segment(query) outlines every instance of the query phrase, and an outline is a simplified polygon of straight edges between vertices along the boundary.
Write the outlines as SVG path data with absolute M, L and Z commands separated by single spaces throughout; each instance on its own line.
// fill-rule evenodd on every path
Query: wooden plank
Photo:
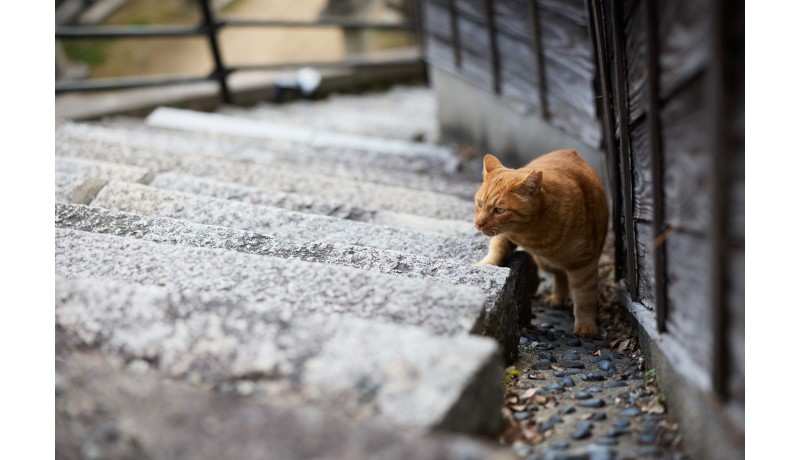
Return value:
M 744 249 L 729 248 L 729 261 L 727 277 L 729 288 L 726 301 L 729 311 L 729 322 L 727 335 L 727 347 L 729 351 L 729 369 L 727 394 L 732 398 L 741 402 L 745 402 L 745 253 Z
M 533 29 L 528 11 L 530 0 L 494 0 L 494 7 L 495 19 L 497 30 L 509 36 L 528 41 L 533 40 Z
M 501 72 L 512 74 L 538 85 L 539 80 L 536 65 L 536 57 L 532 48 L 529 43 L 500 34 L 498 34 L 497 39 L 498 52 L 500 59 Z
M 466 80 L 487 91 L 493 91 L 492 68 L 489 33 L 487 26 L 462 16 L 458 16 L 456 20 L 460 46 L 460 68 L 459 75 Z
M 487 25 L 488 11 L 484 2 L 477 0 L 455 0 L 454 4 L 456 11 L 459 16 L 468 18 L 472 21 Z
M 575 109 L 552 94 L 548 93 L 547 97 L 548 109 L 551 124 L 573 137 L 585 143 L 591 147 L 597 149 L 601 148 L 602 142 L 602 129 L 600 121 Z
M 563 64 L 563 60 L 555 60 L 551 58 L 549 53 L 545 52 L 544 66 L 548 92 L 548 101 L 558 99 L 561 103 L 569 106 L 571 110 L 576 111 L 590 119 L 596 120 L 592 123 L 599 124 L 597 109 L 594 98 L 596 94 L 594 83 L 594 75 L 586 75 L 575 71 L 574 67 Z
M 644 16 L 645 8 L 640 0 L 624 0 L 622 4 L 623 10 L 623 21 L 625 33 L 628 91 L 629 116 L 631 125 L 638 123 L 645 114 L 648 102 L 647 95 L 647 52 L 646 23 Z
M 439 39 L 435 36 L 431 35 L 426 35 L 426 44 L 425 49 L 427 62 L 432 65 L 452 73 L 457 73 L 457 69 L 452 46 L 448 43 Z
M 486 8 L 488 17 L 488 22 L 487 26 L 490 43 L 490 58 L 492 66 L 492 88 L 494 93 L 499 95 L 501 91 L 500 62 L 497 43 L 497 33 L 495 21 L 495 14 L 493 6 L 493 0 L 484 0 L 484 7 Z
M 619 158 L 614 139 L 614 124 L 613 109 L 611 105 L 611 97 L 612 91 L 604 29 L 603 30 L 604 20 L 602 6 L 597 0 L 588 0 L 587 5 L 589 20 L 589 31 L 596 57 L 596 62 L 598 70 L 600 102 L 602 106 L 602 120 L 603 132 L 607 140 L 606 145 L 609 185 L 611 185 L 612 209 L 612 225 L 615 236 L 615 280 L 620 280 L 624 270 L 624 259 L 623 230 L 621 214 L 621 186 L 619 170 Z
M 459 16 L 457 19 L 457 24 L 461 45 L 462 51 L 467 51 L 478 57 L 486 59 L 487 62 L 490 62 L 490 42 L 489 29 L 485 23 L 480 23 L 466 17 Z
M 447 7 L 452 35 L 452 39 L 453 61 L 456 68 L 460 69 L 462 65 L 461 36 L 458 24 L 458 18 L 455 7 L 455 0 L 448 0 Z
M 511 100 L 540 108 L 538 72 L 536 66 L 536 59 L 533 51 L 528 43 L 521 42 L 513 38 L 498 34 L 497 38 L 498 52 L 500 63 L 501 94 Z
M 532 44 L 534 52 L 536 56 L 536 65 L 538 73 L 540 114 L 545 121 L 550 121 L 550 111 L 547 100 L 548 86 L 545 70 L 544 47 L 542 37 L 542 27 L 539 12 L 538 0 L 530 0 L 529 3 L 528 13 L 533 31 L 533 39 Z
M 745 148 L 744 137 L 745 133 L 744 116 L 744 95 L 742 89 L 741 100 L 738 107 L 734 109 L 730 122 L 731 133 L 729 154 L 730 190 L 728 234 L 733 244 L 744 248 L 745 238 Z M 744 89 L 743 82 L 740 87 Z M 742 79 L 745 73 L 742 71 Z M 734 99 L 734 104 L 738 102 Z
M 738 0 L 726 5 L 726 48 L 727 52 L 726 65 L 724 70 L 725 80 L 725 97 L 729 104 L 728 138 L 729 142 L 727 162 L 729 166 L 730 200 L 728 233 L 732 244 L 743 248 L 745 240 L 745 50 L 744 9 L 742 0 Z
M 618 124 L 621 128 L 619 139 L 620 151 L 620 157 L 623 169 L 622 182 L 623 188 L 624 218 L 629 240 L 627 244 L 629 248 L 635 245 L 635 235 L 633 215 L 633 178 L 628 117 L 626 75 L 625 70 L 623 33 L 621 21 L 621 9 L 617 0 L 610 0 L 610 12 L 606 15 L 610 22 L 610 28 L 613 53 L 613 76 L 615 83 L 615 105 L 618 116 Z M 632 251 L 628 255 L 628 279 L 630 292 L 638 292 L 638 278 L 636 274 L 636 258 Z
M 709 137 L 710 129 L 709 120 L 706 115 L 707 101 L 703 78 L 693 80 L 691 84 L 664 105 L 661 118 L 664 167 L 664 185 L 665 225 L 698 233 L 703 234 L 710 228 L 711 204 L 711 192 L 709 176 L 714 171 L 711 159 Z
M 539 5 L 542 10 L 551 13 L 556 14 L 565 19 L 588 30 L 588 16 L 584 0 L 539 0 Z
M 432 35 L 441 40 L 447 42 L 452 42 L 452 30 L 449 12 L 445 6 L 426 0 L 423 4 L 423 26 L 427 35 Z
M 683 0 L 658 0 L 658 9 L 660 54 L 659 58 L 661 71 L 660 78 L 660 92 L 662 99 L 667 99 L 673 93 L 703 70 L 711 58 L 710 44 L 710 19 L 713 15 L 710 9 L 711 1 Z
M 699 368 L 707 371 L 709 380 L 712 367 L 713 336 L 712 332 L 711 290 L 709 274 L 711 269 L 711 245 L 707 238 L 682 232 L 677 230 L 666 240 L 667 276 L 667 294 L 669 313 L 666 319 L 667 333 L 675 338 L 678 343 L 682 343 L 687 351 L 686 356 L 696 363 Z
M 563 65 L 571 68 L 575 71 L 591 77 L 595 71 L 594 56 L 591 39 L 586 28 L 563 19 L 559 16 L 545 11 L 540 11 L 539 15 L 541 27 L 541 38 L 544 52 L 547 58 L 560 61 Z
M 638 299 L 637 301 L 651 311 L 655 311 L 655 275 L 654 254 L 650 249 L 650 244 L 654 238 L 651 222 L 635 222 L 636 242 L 637 276 L 638 278 L 636 295 Z
M 653 233 L 658 239 L 666 235 L 667 228 L 665 224 L 664 197 L 664 158 L 662 146 L 662 130 L 660 117 L 662 105 L 659 96 L 659 83 L 660 79 L 658 61 L 659 53 L 657 23 L 658 25 L 657 10 L 653 1 L 647 1 L 640 9 L 644 22 L 646 49 L 647 122 L 650 146 L 650 161 L 652 169 L 653 224 Z M 655 280 L 656 329 L 660 333 L 666 332 L 666 318 L 668 314 L 666 267 L 666 254 L 664 245 L 655 241 L 654 256 Z
M 645 221 L 652 222 L 654 217 L 653 177 L 652 154 L 650 142 L 650 133 L 648 124 L 643 122 L 635 126 L 630 133 L 632 149 L 633 192 L 633 216 L 635 221 Z

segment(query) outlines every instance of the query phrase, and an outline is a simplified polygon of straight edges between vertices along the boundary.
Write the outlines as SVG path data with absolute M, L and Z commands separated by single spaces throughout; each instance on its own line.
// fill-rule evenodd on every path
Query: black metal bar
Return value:
M 492 67 L 493 88 L 494 94 L 500 94 L 501 90 L 501 83 L 500 68 L 499 55 L 498 51 L 494 13 L 493 0 L 484 0 L 485 8 L 487 12 L 487 25 L 489 36 Z
M 217 36 L 217 32 L 219 25 L 215 20 L 213 11 L 208 0 L 199 0 L 203 16 L 203 25 L 207 31 L 207 36 L 215 65 L 213 75 L 217 80 L 219 85 L 221 98 L 226 103 L 231 104 L 232 100 L 227 81 L 228 71 L 224 65 L 218 43 Z
M 627 274 L 629 289 L 634 300 L 638 300 L 638 264 L 636 258 L 636 235 L 633 217 L 633 183 L 629 125 L 628 98 L 624 52 L 623 31 L 621 25 L 621 9 L 617 0 L 610 0 L 610 27 L 613 55 L 614 67 L 616 110 L 619 117 L 620 139 L 620 158 L 623 169 L 622 179 L 624 211 L 627 245 Z
M 606 148 L 608 156 L 607 160 L 609 179 L 612 189 L 612 222 L 615 240 L 615 279 L 620 280 L 623 272 L 623 246 L 621 236 L 622 211 L 621 206 L 621 190 L 619 172 L 619 159 L 616 144 L 613 109 L 611 103 L 611 95 L 612 91 L 607 64 L 605 39 L 603 24 L 602 10 L 598 0 L 588 0 L 589 5 L 589 27 L 595 43 L 596 57 L 596 62 L 599 74 L 600 86 L 600 97 L 603 110 L 603 122 L 605 134 Z
M 728 264 L 727 249 L 728 198 L 730 167 L 726 157 L 728 140 L 727 127 L 728 102 L 725 96 L 725 70 L 727 55 L 724 41 L 726 24 L 723 20 L 726 6 L 731 4 L 718 0 L 712 0 L 710 64 L 706 75 L 706 91 L 710 99 L 708 115 L 710 119 L 711 135 L 711 149 L 714 174 L 710 176 L 711 186 L 712 210 L 710 230 L 712 262 L 710 266 L 713 339 L 713 358 L 712 381 L 713 389 L 722 400 L 728 397 L 727 378 L 729 374 L 729 350 L 727 345 L 728 317 L 726 297 L 726 288 Z
M 448 0 L 448 9 L 450 17 L 453 50 L 454 56 L 454 64 L 457 69 L 461 69 L 461 57 L 460 40 L 458 22 L 454 2 L 454 0 Z
M 221 26 L 242 27 L 273 27 L 296 28 L 317 28 L 330 27 L 346 29 L 369 29 L 392 30 L 415 30 L 417 26 L 414 21 L 396 22 L 372 22 L 359 20 L 332 18 L 323 18 L 316 21 L 263 20 L 238 19 L 218 18 L 218 22 Z
M 529 12 L 531 23 L 533 40 L 532 45 L 534 54 L 536 61 L 537 72 L 539 83 L 539 101 L 542 118 L 547 121 L 550 117 L 549 112 L 549 108 L 547 100 L 547 84 L 545 62 L 542 43 L 541 25 L 539 17 L 538 4 L 537 0 L 530 0 L 529 5 Z
M 666 230 L 664 222 L 663 152 L 662 154 L 660 113 L 661 109 L 660 88 L 660 77 L 657 10 L 654 2 L 647 0 L 642 3 L 640 7 L 644 8 L 646 33 L 648 110 L 647 117 L 651 151 L 652 185 L 653 201 L 654 205 L 652 226 L 655 239 Z M 666 240 L 654 247 L 653 251 L 654 263 L 654 282 L 657 331 L 666 332 L 667 304 L 666 256 Z
M 104 79 L 73 81 L 59 81 L 55 83 L 55 93 L 100 91 L 164 86 L 213 81 L 215 77 L 192 77 L 158 78 L 138 77 L 136 78 L 124 78 Z
M 119 38 L 152 38 L 175 37 L 189 37 L 206 35 L 208 32 L 205 26 L 194 27 L 180 26 L 152 26 L 142 27 L 120 26 L 60 26 L 55 28 L 55 39 L 78 39 Z

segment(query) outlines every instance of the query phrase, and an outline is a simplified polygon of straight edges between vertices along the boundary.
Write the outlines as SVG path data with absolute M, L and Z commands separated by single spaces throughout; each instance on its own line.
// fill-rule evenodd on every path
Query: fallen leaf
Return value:
M 662 414 L 666 411 L 663 405 L 659 403 L 657 399 L 653 399 L 644 404 L 641 408 L 643 412 L 651 414 Z
M 530 398 L 536 394 L 537 390 L 536 388 L 532 388 L 525 391 L 525 392 L 520 395 L 521 400 L 526 400 Z

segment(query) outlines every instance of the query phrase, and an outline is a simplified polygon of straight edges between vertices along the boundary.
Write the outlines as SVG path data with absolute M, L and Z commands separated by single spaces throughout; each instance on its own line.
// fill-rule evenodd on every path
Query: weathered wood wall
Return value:
M 552 124 L 594 148 L 600 147 L 602 140 L 598 106 L 596 102 L 594 51 L 588 28 L 588 11 L 583 0 L 424 0 L 423 5 L 423 16 L 426 35 L 426 56 L 430 64 L 454 74 L 511 103 L 519 104 L 547 120 Z
M 589 145 L 605 148 L 612 184 L 613 214 L 617 243 L 617 276 L 627 284 L 632 312 L 656 338 L 690 383 L 724 401 L 744 404 L 744 13 L 743 0 L 425 0 L 423 4 L 428 63 L 462 78 L 508 102 L 525 105 L 548 122 Z
M 743 2 L 708 0 L 607 0 L 591 2 L 590 14 L 596 19 L 595 47 L 609 58 L 601 72 L 606 70 L 613 103 L 603 107 L 612 114 L 607 119 L 615 138 L 606 146 L 618 155 L 618 188 L 622 190 L 618 226 L 624 254 L 617 261 L 629 285 L 631 304 L 638 318 L 655 323 L 655 334 L 666 337 L 664 352 L 694 370 L 688 379 L 724 400 L 744 403 L 744 160 Z

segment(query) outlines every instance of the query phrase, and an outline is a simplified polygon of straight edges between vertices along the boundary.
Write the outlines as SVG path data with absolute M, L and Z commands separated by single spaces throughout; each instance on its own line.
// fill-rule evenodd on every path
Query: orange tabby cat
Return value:
M 607 232 L 608 206 L 605 191 L 601 181 L 589 164 L 574 150 L 559 150 L 540 156 L 521 169 L 506 169 L 495 156 L 489 154 L 484 157 L 483 183 L 476 194 L 475 225 L 484 234 L 492 237 L 486 257 L 475 266 L 501 265 L 518 245 L 532 255 L 538 266 L 554 275 L 553 293 L 547 300 L 550 305 L 563 305 L 571 293 L 573 299 L 575 320 L 574 333 L 586 337 L 597 336 L 596 315 L 598 276 L 598 261 Z

